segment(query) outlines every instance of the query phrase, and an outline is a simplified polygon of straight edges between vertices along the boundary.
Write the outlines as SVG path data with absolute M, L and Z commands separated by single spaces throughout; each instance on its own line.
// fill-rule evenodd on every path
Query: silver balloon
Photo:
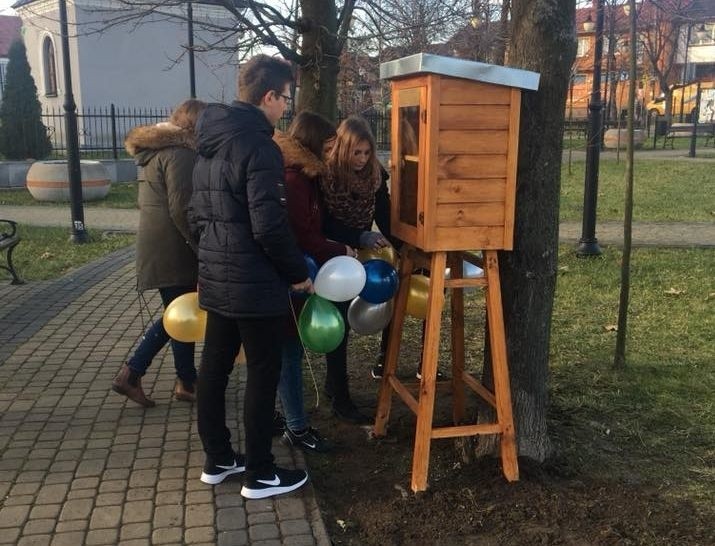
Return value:
M 346 256 L 336 256 L 325 262 L 318 272 L 314 284 L 315 292 L 320 296 L 330 301 L 339 302 L 353 300 L 363 289 L 366 282 L 366 272 L 363 264 L 354 258 Z
M 349 307 L 347 316 L 349 325 L 357 334 L 364 335 L 371 335 L 382 331 L 389 323 L 392 317 L 394 306 L 393 299 L 383 303 L 373 304 L 357 296 L 351 303 Z

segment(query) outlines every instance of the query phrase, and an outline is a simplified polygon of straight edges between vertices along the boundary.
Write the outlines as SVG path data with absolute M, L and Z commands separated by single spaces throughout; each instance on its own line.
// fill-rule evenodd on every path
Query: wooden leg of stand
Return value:
M 518 480 L 518 466 L 515 433 L 513 421 L 507 353 L 500 285 L 497 251 L 489 250 L 485 253 L 485 273 L 488 283 L 486 294 L 487 317 L 489 326 L 490 343 L 498 424 L 501 428 L 500 448 L 503 472 L 508 481 Z
M 451 292 L 451 341 L 452 365 L 453 423 L 457 425 L 464 422 L 466 410 L 464 380 L 463 382 L 464 362 L 464 292 L 462 288 L 453 288 Z M 448 265 L 451 270 L 451 279 L 462 278 L 462 262 L 461 253 L 449 253 L 448 258 Z
M 446 263 L 446 252 L 434 252 L 432 256 L 430 274 L 430 286 L 428 310 L 422 360 L 422 376 L 419 394 L 412 473 L 412 488 L 414 492 L 426 490 L 427 484 L 434 404 L 435 400 L 437 368 L 441 323 L 441 314 L 444 303 L 444 279 Z
M 410 256 L 409 249 L 405 249 L 400 268 L 400 282 L 392 320 L 390 326 L 387 349 L 378 399 L 374 430 L 375 436 L 384 436 L 386 432 L 386 426 L 389 419 L 392 397 L 392 387 L 389 382 L 389 378 L 395 375 L 397 365 L 409 289 L 409 282 L 413 267 L 413 261 Z

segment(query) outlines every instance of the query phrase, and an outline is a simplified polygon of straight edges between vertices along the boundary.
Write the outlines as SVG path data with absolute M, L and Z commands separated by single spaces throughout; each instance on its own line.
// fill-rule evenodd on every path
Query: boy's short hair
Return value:
M 256 106 L 260 105 L 262 99 L 268 91 L 274 91 L 279 94 L 283 93 L 285 85 L 294 80 L 292 67 L 288 62 L 282 59 L 262 54 L 253 57 L 240 67 L 238 83 L 238 99 Z

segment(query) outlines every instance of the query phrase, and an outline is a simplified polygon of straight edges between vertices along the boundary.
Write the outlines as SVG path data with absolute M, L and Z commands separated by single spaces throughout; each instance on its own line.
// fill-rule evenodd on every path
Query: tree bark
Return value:
M 299 80 L 300 88 L 296 110 L 310 110 L 321 114 L 334 122 L 337 118 L 337 87 L 340 53 L 342 48 L 338 39 L 338 21 L 335 2 L 322 0 L 301 0 L 302 14 L 306 27 L 302 34 L 301 55 L 303 61 L 299 67 Z
M 574 0 L 514 0 L 512 4 L 512 38 L 508 55 L 509 65 L 541 73 L 539 92 L 523 92 L 517 189 L 514 251 L 500 253 L 502 292 L 515 420 L 520 455 L 539 461 L 544 461 L 553 448 L 547 433 L 547 423 L 550 329 L 557 272 L 559 199 L 564 111 L 571 66 L 575 57 Z

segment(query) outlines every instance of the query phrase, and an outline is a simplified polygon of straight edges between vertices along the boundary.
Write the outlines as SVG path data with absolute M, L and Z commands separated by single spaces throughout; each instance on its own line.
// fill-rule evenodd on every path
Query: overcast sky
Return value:
M 13 15 L 15 14 L 13 10 L 9 10 L 8 8 L 17 1 L 15 0 L 0 0 L 0 14 L 7 15 Z

